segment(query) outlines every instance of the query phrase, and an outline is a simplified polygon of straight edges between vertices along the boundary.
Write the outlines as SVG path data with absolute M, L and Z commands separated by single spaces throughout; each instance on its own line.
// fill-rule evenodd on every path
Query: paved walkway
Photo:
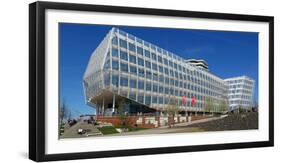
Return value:
M 189 122 L 179 123 L 174 125 L 174 126 L 179 127 L 189 126 L 189 125 L 201 123 L 206 122 L 212 121 L 224 118 L 228 116 L 229 115 L 223 115 L 219 117 L 215 117 L 203 119 Z M 166 127 L 168 126 L 164 126 L 162 127 Z
M 82 137 L 93 136 L 102 135 L 100 131 L 97 128 L 97 126 L 95 126 L 92 124 L 88 124 L 84 122 L 77 122 L 75 125 L 66 130 L 65 131 L 61 137 L 59 138 L 78 138 Z M 77 132 L 79 128 L 83 129 L 88 130 L 88 133 L 83 135 L 79 135 Z
M 158 128 L 148 129 L 131 132 L 126 132 L 114 134 L 107 135 L 109 136 L 113 136 L 130 135 L 136 135 L 153 134 L 158 134 L 173 133 L 177 133 L 192 132 L 205 131 L 197 127 L 188 127 L 189 125 L 201 123 L 205 122 L 212 121 L 220 119 L 227 117 L 227 115 L 222 115 L 224 116 L 208 118 L 194 121 L 181 123 L 176 124 L 171 128 L 170 128 L 167 126 L 163 126 Z

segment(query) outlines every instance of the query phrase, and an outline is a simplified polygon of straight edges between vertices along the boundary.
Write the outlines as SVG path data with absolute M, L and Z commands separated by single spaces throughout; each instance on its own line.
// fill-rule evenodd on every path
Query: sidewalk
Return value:
M 227 117 L 229 115 L 222 115 L 219 117 L 207 118 L 205 119 L 197 120 L 189 122 L 178 123 L 173 126 L 179 127 L 190 126 L 188 125 L 196 124 L 200 123 L 207 122 L 220 119 Z M 165 127 L 167 128 L 167 126 L 162 126 Z
M 133 132 L 126 132 L 114 134 L 108 135 L 109 136 L 113 136 L 130 135 L 137 135 L 152 134 L 156 134 L 173 133 L 178 133 L 189 132 L 193 132 L 204 131 L 196 127 L 188 127 L 189 125 L 212 121 L 225 118 L 228 115 L 222 115 L 224 116 L 209 118 L 187 122 L 175 124 L 172 128 L 170 128 L 167 126 L 163 126 L 158 128 L 154 128 L 150 129 L 137 131 Z

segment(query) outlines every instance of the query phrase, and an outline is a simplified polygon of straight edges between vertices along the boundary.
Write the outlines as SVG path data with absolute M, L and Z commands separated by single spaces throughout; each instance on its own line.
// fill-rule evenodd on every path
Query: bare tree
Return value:
M 173 121 L 172 125 L 174 125 L 174 118 L 176 114 L 179 109 L 178 102 L 177 104 L 177 99 L 174 97 L 173 99 L 170 95 L 169 98 L 169 102 L 168 104 L 163 111 L 163 112 L 169 116 L 173 117 L 172 118 L 172 123 Z
M 219 106 L 219 110 L 220 112 L 224 112 L 227 111 L 227 105 L 226 100 L 220 100 Z
M 67 119 L 68 115 L 69 117 L 69 109 L 64 100 L 61 106 L 60 105 L 59 113 L 59 117 L 60 127 L 62 125 L 64 120 Z
M 67 120 L 71 120 L 72 118 L 72 112 L 70 108 L 67 112 L 68 112 L 67 116 Z
M 125 113 L 125 109 L 126 101 L 125 99 L 121 99 L 118 104 L 117 111 L 118 116 L 121 122 L 121 125 L 124 127 L 127 125 L 128 117 L 129 119 L 128 114 Z
M 211 97 L 207 96 L 206 98 L 205 105 L 205 109 L 208 113 L 209 112 L 213 111 L 214 107 L 213 99 Z

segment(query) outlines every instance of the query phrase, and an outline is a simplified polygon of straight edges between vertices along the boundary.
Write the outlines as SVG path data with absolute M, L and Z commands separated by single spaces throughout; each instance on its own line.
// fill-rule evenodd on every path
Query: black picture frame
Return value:
M 173 10 L 129 7 L 111 6 L 96 5 L 49 2 L 35 2 L 29 5 L 29 159 L 36 161 L 52 161 L 59 160 L 82 159 L 90 158 L 113 157 L 123 156 L 142 155 L 168 153 L 215 150 L 244 148 L 265 147 L 274 146 L 274 63 L 274 18 L 270 16 L 244 15 L 234 14 L 228 14 L 204 12 L 185 11 Z M 269 23 L 269 87 L 269 141 L 223 144 L 201 145 L 191 146 L 165 147 L 142 149 L 107 151 L 75 153 L 57 154 L 46 154 L 45 151 L 45 91 L 45 49 L 45 16 L 46 9 L 56 9 L 74 11 L 89 11 L 130 14 L 153 15 L 168 16 L 183 17 L 202 18 L 224 20 L 237 20 L 244 21 L 267 22 Z

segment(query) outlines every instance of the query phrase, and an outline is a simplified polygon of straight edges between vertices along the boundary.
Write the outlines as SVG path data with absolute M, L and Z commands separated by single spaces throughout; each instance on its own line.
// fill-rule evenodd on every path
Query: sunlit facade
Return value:
M 125 108 L 128 113 L 151 112 L 160 112 L 168 106 L 172 104 L 176 105 L 179 111 L 202 112 L 205 110 L 205 104 L 206 98 L 213 98 L 213 111 L 219 111 L 218 106 L 221 101 L 227 101 L 228 84 L 224 80 L 209 72 L 207 63 L 203 60 L 185 59 L 175 54 L 118 29 L 119 28 L 112 28 L 92 54 L 83 78 L 83 82 L 85 98 L 87 105 L 94 106 L 97 110 L 97 114 L 109 115 L 115 112 L 120 105 L 120 101 L 125 100 Z
M 229 88 L 228 91 L 229 108 L 230 110 L 234 110 L 239 108 L 249 110 L 251 110 L 253 106 L 253 99 L 255 82 L 254 80 L 246 76 L 239 76 L 241 77 L 237 77 L 226 79 L 225 80 L 227 83 Z

